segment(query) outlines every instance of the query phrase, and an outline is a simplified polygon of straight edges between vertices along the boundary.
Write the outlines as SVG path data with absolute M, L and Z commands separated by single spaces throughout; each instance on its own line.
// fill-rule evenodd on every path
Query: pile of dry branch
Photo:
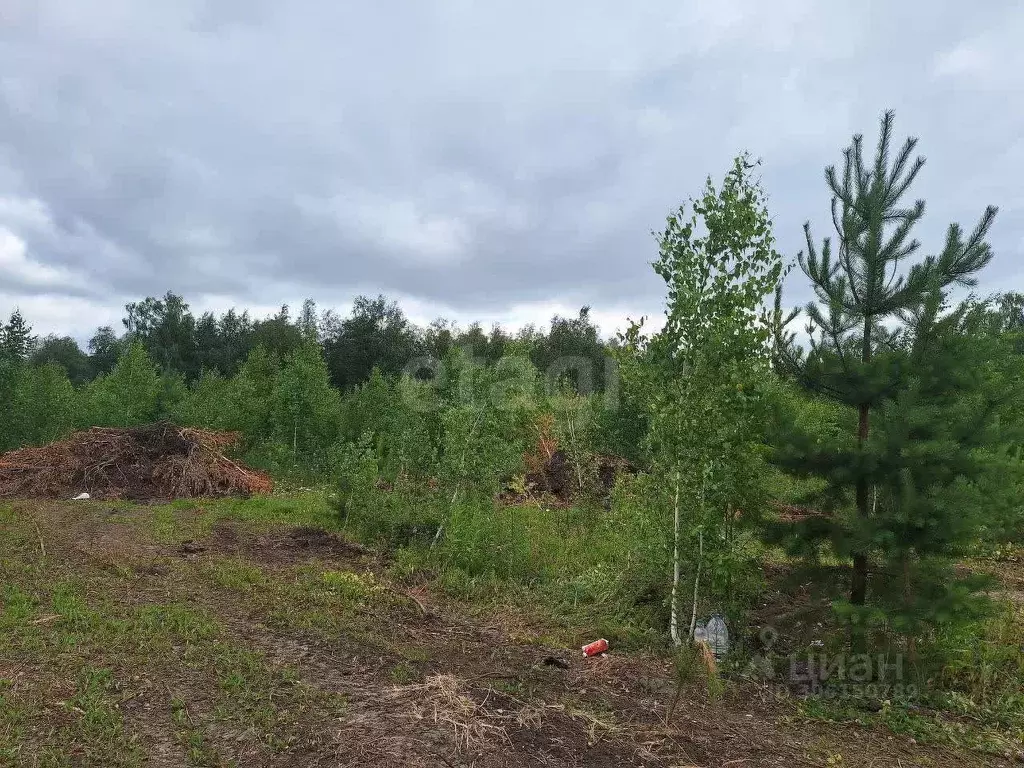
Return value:
M 95 499 L 144 501 L 217 496 L 242 496 L 271 493 L 273 486 L 270 477 L 242 466 L 226 457 L 223 452 L 239 442 L 239 434 L 181 427 L 165 422 L 134 428 L 95 428 L 72 434 L 67 440 L 36 448 L 25 448 L 0 455 L 0 498 L 71 498 L 83 492 Z

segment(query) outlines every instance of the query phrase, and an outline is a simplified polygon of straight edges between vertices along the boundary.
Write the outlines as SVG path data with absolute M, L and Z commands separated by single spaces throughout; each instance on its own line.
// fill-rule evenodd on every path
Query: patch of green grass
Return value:
M 638 479 L 616 490 L 611 511 L 584 502 L 568 508 L 549 509 L 542 502 L 512 506 L 496 505 L 487 500 L 468 501 L 451 516 L 441 547 L 409 545 L 397 551 L 390 573 L 397 580 L 428 582 L 437 589 L 465 604 L 466 609 L 520 617 L 535 636 L 543 635 L 559 644 L 575 645 L 581 636 L 605 636 L 619 648 L 664 648 L 667 623 L 665 573 L 672 569 L 665 555 L 664 528 L 651 512 L 647 489 Z
M 397 655 L 408 661 L 416 663 L 424 663 L 430 660 L 431 656 L 430 652 L 424 648 L 413 645 L 402 644 L 382 643 L 382 647 L 388 648 Z
M 248 524 L 257 530 L 276 525 L 309 526 L 330 530 L 337 528 L 336 518 L 329 508 L 326 493 L 322 490 L 312 490 L 283 495 L 276 494 L 268 497 L 254 497 L 247 499 L 236 499 L 232 498 L 212 500 L 205 503 L 208 514 L 215 519 L 229 519 Z
M 132 516 L 131 520 L 150 534 L 157 542 L 168 545 L 176 545 L 189 540 L 198 540 L 208 537 L 218 522 L 228 520 L 244 524 L 251 532 L 262 531 L 278 525 L 309 526 L 330 530 L 337 529 L 336 517 L 330 512 L 325 491 L 305 491 L 285 496 L 276 495 L 268 497 L 209 499 L 200 503 L 194 500 L 181 500 L 147 508 L 145 515 Z
M 392 681 L 399 685 L 407 685 L 415 681 L 418 677 L 417 671 L 410 665 L 403 661 L 395 665 L 391 670 L 389 674 Z
M 0 578 L 5 583 L 10 581 L 11 576 L 20 571 L 36 569 L 40 566 L 41 554 L 38 537 L 34 530 L 32 523 L 9 507 L 0 509 L 0 561 Z
M 349 571 L 341 571 L 327 570 L 320 575 L 320 580 L 323 589 L 331 595 L 348 602 L 358 604 L 368 604 L 381 594 L 384 590 L 372 574 L 368 572 L 362 574 Z
M 197 727 L 192 718 L 185 702 L 181 697 L 173 697 L 170 703 L 171 718 L 179 740 L 185 752 L 188 764 L 200 768 L 215 768 L 225 764 L 215 748 L 208 743 L 201 729 Z
M 132 768 L 143 765 L 145 756 L 135 736 L 127 732 L 116 702 L 118 685 L 110 670 L 86 666 L 80 671 L 74 696 L 63 704 L 69 719 L 57 730 L 52 743 L 45 745 L 40 751 L 38 764 L 45 766 Z
M 216 519 L 192 502 L 175 502 L 150 508 L 147 514 L 138 517 L 137 521 L 157 542 L 168 545 L 176 545 L 186 541 L 204 538 L 209 535 Z
M 227 636 L 224 625 L 195 601 L 194 590 L 174 595 L 184 583 L 175 577 L 167 581 L 168 602 L 138 605 L 139 592 L 128 596 L 124 577 L 108 569 L 77 570 L 56 556 L 58 539 L 41 561 L 35 530 L 29 526 L 23 552 L 12 548 L 12 537 L 0 536 L 0 655 L 48 672 L 20 677 L 17 691 L 10 681 L 0 681 L 0 767 L 137 766 L 145 759 L 136 737 L 122 719 L 117 675 L 138 674 L 149 679 L 175 679 L 185 691 L 169 703 L 169 717 L 188 763 L 197 766 L 227 766 L 224 755 L 237 749 L 228 741 L 227 753 L 219 753 L 225 733 L 258 742 L 266 752 L 282 753 L 308 738 L 308 724 L 340 716 L 348 706 L 343 696 L 301 683 L 293 669 L 272 664 L 262 654 Z M 268 604 L 291 603 L 292 621 L 311 607 L 318 623 L 340 636 L 362 606 L 372 604 L 383 587 L 371 577 L 314 567 L 273 572 L 273 579 L 251 563 L 226 558 L 185 570 L 202 573 L 214 587 L 241 593 L 257 614 Z M 188 506 L 168 505 L 127 516 L 132 525 L 145 526 L 147 534 L 169 543 L 197 537 L 221 515 L 232 515 L 231 504 L 200 517 Z M 184 701 L 190 686 L 201 685 L 205 695 L 212 691 L 213 701 L 192 713 Z M 58 694 L 64 701 L 56 711 L 48 679 L 78 680 L 73 694 Z M 296 510 L 290 503 L 240 517 L 284 519 Z M 3 516 L 17 517 L 6 507 Z
M 5 584 L 0 587 L 0 631 L 10 627 L 20 626 L 35 613 L 36 604 L 32 597 L 15 584 Z
M 250 598 L 271 626 L 292 631 L 311 631 L 328 639 L 374 637 L 368 616 L 384 607 L 397 605 L 401 598 L 392 592 L 372 574 L 333 570 L 325 571 L 314 566 L 302 566 L 297 568 L 275 574 L 275 578 L 267 578 L 259 590 L 252 593 Z
M 240 559 L 225 559 L 216 560 L 206 566 L 205 569 L 214 583 L 221 587 L 248 593 L 255 587 L 264 585 L 267 581 L 262 571 L 257 566 Z
M 1010 601 L 997 606 L 987 621 L 947 635 L 938 650 L 942 664 L 938 681 L 944 693 L 940 705 L 959 714 L 980 717 L 987 722 L 1024 733 L 1024 646 L 1020 645 L 1024 632 L 1024 610 Z
M 806 719 L 833 724 L 884 727 L 895 733 L 910 737 L 923 744 L 963 748 L 994 755 L 1016 754 L 1020 744 L 1020 734 L 1013 735 L 1003 729 L 990 727 L 975 721 L 953 718 L 940 711 L 923 710 L 915 711 L 909 706 L 885 701 L 877 712 L 863 707 L 863 702 L 843 698 L 811 697 L 799 703 L 798 713 Z
M 144 637 L 153 638 L 167 637 L 190 642 L 198 642 L 212 639 L 221 632 L 220 624 L 204 610 L 180 603 L 149 605 L 138 609 L 134 618 L 134 625 Z
M 100 648 L 110 645 L 116 636 L 121 634 L 122 627 L 103 611 L 93 607 L 87 602 L 82 593 L 82 585 L 73 581 L 63 581 L 55 584 L 51 590 L 51 610 L 59 619 L 53 623 L 53 631 L 49 641 L 55 643 L 59 652 L 77 652 L 84 655 L 91 648 Z
M 5 638 L 10 646 L 32 654 L 72 652 L 84 657 L 93 653 L 109 652 L 117 654 L 148 653 L 165 650 L 172 642 L 195 642 L 214 638 L 221 630 L 217 621 L 200 608 L 182 603 L 154 604 L 127 608 L 112 601 L 107 593 L 93 603 L 84 596 L 84 586 L 72 581 L 60 581 L 52 585 L 46 613 L 39 617 L 35 601 L 26 593 L 13 586 L 5 587 L 5 608 L 0 614 L 0 639 Z
M 648 614 L 638 611 L 616 612 L 591 603 L 588 599 L 572 600 L 573 584 L 557 580 L 528 585 L 511 583 L 487 574 L 474 576 L 457 567 L 443 567 L 437 572 L 423 570 L 418 573 L 429 578 L 434 588 L 461 603 L 464 610 L 482 615 L 518 616 L 528 628 L 525 632 L 510 631 L 517 641 L 531 644 L 575 647 L 581 637 L 605 637 L 619 649 L 644 650 L 660 650 L 664 648 L 664 636 Z
M 297 685 L 298 678 L 293 669 L 286 667 L 275 668 L 267 664 L 262 654 L 234 646 L 227 645 L 214 648 L 213 664 L 221 694 L 216 713 L 217 718 L 226 721 L 236 721 L 253 732 L 256 737 L 273 752 L 284 751 L 297 740 L 296 728 L 301 713 L 307 708 L 308 702 L 304 701 L 305 687 Z

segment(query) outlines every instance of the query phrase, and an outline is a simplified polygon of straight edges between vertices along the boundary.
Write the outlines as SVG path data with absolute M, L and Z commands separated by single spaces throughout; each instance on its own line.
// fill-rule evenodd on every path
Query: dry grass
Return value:
M 453 674 L 437 674 L 429 676 L 422 684 L 393 687 L 382 696 L 382 700 L 394 707 L 404 708 L 407 716 L 415 720 L 426 720 L 450 733 L 457 750 L 461 752 L 475 751 L 485 745 L 491 745 L 497 742 L 511 743 L 507 730 L 500 720 L 513 720 L 516 716 L 490 712 L 465 694 L 463 684 Z

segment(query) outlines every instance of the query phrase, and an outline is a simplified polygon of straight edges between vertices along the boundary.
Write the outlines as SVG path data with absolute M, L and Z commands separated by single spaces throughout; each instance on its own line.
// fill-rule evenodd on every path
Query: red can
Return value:
M 582 647 L 583 656 L 590 657 L 605 653 L 609 649 L 609 644 L 607 640 L 602 638 Z

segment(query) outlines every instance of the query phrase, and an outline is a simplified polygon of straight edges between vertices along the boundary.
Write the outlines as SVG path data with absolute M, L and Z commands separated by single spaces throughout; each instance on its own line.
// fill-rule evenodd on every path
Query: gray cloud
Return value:
M 795 255 L 808 217 L 822 236 L 829 218 L 822 171 L 857 130 L 871 137 L 883 109 L 896 108 L 898 130 L 922 136 L 920 149 L 931 158 L 918 190 L 931 206 L 922 237 L 931 247 L 951 219 L 970 225 L 987 202 L 1003 207 L 992 240 L 998 254 L 982 288 L 1021 288 L 1024 208 L 1017 180 L 1024 167 L 1024 58 L 1017 42 L 1024 34 L 1024 9 L 1006 0 L 966 19 L 957 7 L 922 2 L 816 3 L 809 0 L 668 3 L 485 3 L 396 0 L 370 4 L 185 0 L 155 4 L 129 0 L 7 0 L 0 14 L 0 235 L 0 302 L 51 308 L 65 299 L 110 315 L 127 299 L 173 289 L 193 298 L 265 306 L 310 295 L 327 304 L 378 291 L 408 298 L 426 313 L 520 317 L 531 304 L 540 312 L 588 303 L 614 314 L 658 312 L 662 290 L 648 265 L 662 217 L 745 148 L 761 157 L 781 247 Z M 793 282 L 790 301 L 807 300 L 806 286 Z

